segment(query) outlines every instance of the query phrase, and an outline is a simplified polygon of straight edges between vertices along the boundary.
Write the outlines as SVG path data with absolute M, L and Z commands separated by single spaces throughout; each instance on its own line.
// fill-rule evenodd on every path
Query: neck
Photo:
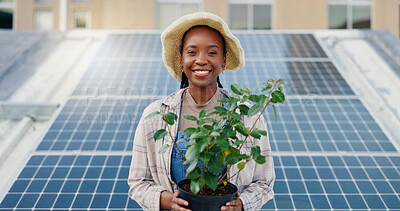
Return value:
M 188 87 L 189 92 L 197 104 L 202 105 L 206 104 L 214 95 L 217 90 L 217 86 L 216 84 L 212 86 L 203 87 L 199 87 L 191 86 L 189 84 L 189 89 Z

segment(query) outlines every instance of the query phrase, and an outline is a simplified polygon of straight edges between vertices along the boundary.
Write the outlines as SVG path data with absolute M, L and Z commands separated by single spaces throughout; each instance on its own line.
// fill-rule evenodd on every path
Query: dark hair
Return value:
M 202 27 L 206 27 L 211 29 L 217 32 L 221 38 L 223 47 L 223 52 L 224 56 L 226 55 L 226 51 L 225 40 L 221 33 L 217 30 L 209 26 L 205 25 L 197 25 L 188 29 L 184 34 L 182 38 L 180 49 L 180 52 L 182 56 L 183 50 L 183 44 L 185 39 L 188 32 L 196 28 Z M 189 82 L 187 77 L 183 71 L 182 73 L 182 78 L 180 88 L 185 88 L 189 86 Z M 217 78 L 217 83 L 219 88 L 223 88 L 222 84 L 220 83 L 219 76 Z

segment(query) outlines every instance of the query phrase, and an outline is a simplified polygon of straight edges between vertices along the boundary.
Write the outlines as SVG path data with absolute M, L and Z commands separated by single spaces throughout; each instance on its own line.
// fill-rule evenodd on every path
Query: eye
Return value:
M 208 53 L 211 55 L 216 55 L 218 53 L 214 51 L 212 51 Z
M 195 55 L 196 53 L 196 52 L 192 50 L 188 50 L 190 51 L 187 51 L 187 54 L 191 55 Z

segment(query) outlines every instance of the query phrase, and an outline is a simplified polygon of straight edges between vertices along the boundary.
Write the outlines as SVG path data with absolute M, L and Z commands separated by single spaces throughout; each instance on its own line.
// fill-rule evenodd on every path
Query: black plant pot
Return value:
M 190 183 L 190 179 L 186 179 L 181 181 L 178 183 L 178 188 L 180 197 L 188 201 L 189 205 L 187 208 L 192 210 L 193 211 L 219 211 L 221 206 L 225 204 L 227 202 L 234 200 L 236 197 L 237 190 L 238 190 L 236 186 L 231 183 L 227 182 L 229 183 L 225 186 L 234 192 L 233 194 L 222 196 L 211 196 L 197 195 L 185 191 L 180 188 L 182 184 Z

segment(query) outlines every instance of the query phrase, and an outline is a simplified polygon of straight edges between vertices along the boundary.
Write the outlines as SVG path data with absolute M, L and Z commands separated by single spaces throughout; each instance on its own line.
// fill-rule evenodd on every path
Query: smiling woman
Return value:
M 164 30 L 161 36 L 163 48 L 163 61 L 170 74 L 181 83 L 181 89 L 166 97 L 150 104 L 144 111 L 141 119 L 136 130 L 133 147 L 132 160 L 128 182 L 130 187 L 129 193 L 130 197 L 146 210 L 158 210 L 162 209 L 187 210 L 188 202 L 180 197 L 177 184 L 187 178 L 187 164 L 185 159 L 186 147 L 190 138 L 183 132 L 187 129 L 196 128 L 198 123 L 185 117 L 190 116 L 203 116 L 212 112 L 215 107 L 226 107 L 230 104 L 224 103 L 222 98 L 229 98 L 232 94 L 222 88 L 219 78 L 220 74 L 228 70 L 236 70 L 244 66 L 244 53 L 239 41 L 231 32 L 223 19 L 210 13 L 200 12 L 181 17 Z M 238 187 L 239 191 L 232 194 L 233 198 L 221 206 L 220 210 L 259 210 L 274 194 L 272 189 L 275 176 L 268 135 L 260 139 L 260 151 L 266 154 L 266 163 L 256 166 L 254 161 L 250 161 L 244 170 L 236 175 L 231 168 L 227 166 L 221 166 L 222 170 L 217 175 L 222 178 L 232 176 L 231 182 Z M 160 118 L 151 118 L 153 113 L 171 114 L 176 120 L 178 124 L 168 125 Z M 165 132 L 169 131 L 170 135 L 155 142 L 154 137 L 158 137 L 160 128 Z M 258 127 L 266 131 L 266 122 L 261 115 Z M 253 118 L 243 118 L 246 126 L 258 121 Z M 217 114 L 210 114 L 209 117 L 219 121 L 222 117 Z M 163 150 L 164 154 L 157 154 Z M 242 151 L 248 150 L 243 147 Z

